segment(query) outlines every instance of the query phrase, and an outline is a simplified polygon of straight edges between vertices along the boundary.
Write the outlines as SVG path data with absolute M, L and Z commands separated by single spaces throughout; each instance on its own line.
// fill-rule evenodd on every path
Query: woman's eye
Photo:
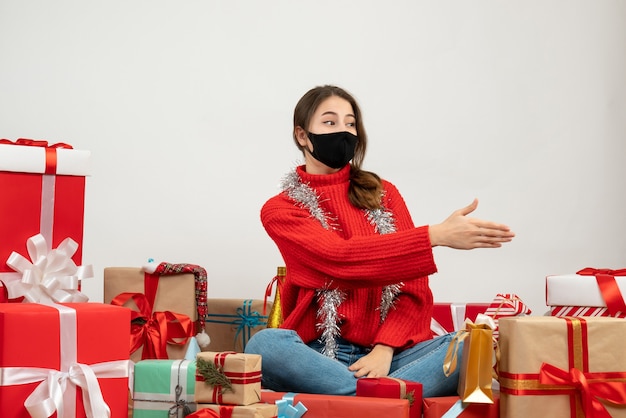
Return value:
M 322 123 L 330 126 L 333 126 L 335 124 L 334 121 L 325 121 Z
M 346 124 L 348 127 L 355 127 L 356 125 L 356 123 L 354 122 L 350 122 Z

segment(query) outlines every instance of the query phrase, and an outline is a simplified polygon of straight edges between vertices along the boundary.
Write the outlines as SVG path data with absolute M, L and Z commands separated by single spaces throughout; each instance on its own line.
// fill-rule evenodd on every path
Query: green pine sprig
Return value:
M 217 367 L 214 363 L 206 360 L 200 357 L 196 358 L 196 365 L 198 372 L 202 377 L 206 384 L 215 387 L 220 387 L 222 393 L 228 391 L 232 392 L 233 390 L 231 382 L 221 369 Z
M 415 400 L 415 391 L 413 390 L 405 395 L 405 399 L 408 399 L 409 403 L 410 407 L 411 406 L 414 404 Z

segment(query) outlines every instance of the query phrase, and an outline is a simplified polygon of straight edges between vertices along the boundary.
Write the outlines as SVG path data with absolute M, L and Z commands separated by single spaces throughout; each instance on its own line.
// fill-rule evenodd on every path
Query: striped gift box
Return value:
M 609 317 L 626 318 L 626 312 L 618 312 L 614 314 L 610 313 L 607 307 L 599 307 L 577 306 L 552 306 L 550 309 L 550 316 L 561 317 L 569 316 L 576 317 Z
M 526 306 L 518 296 L 514 294 L 505 293 L 503 294 L 497 294 L 485 312 L 485 314 L 493 318 L 496 324 L 496 329 L 494 329 L 493 334 L 494 338 L 498 338 L 498 319 L 504 317 L 509 317 L 529 315 L 532 311 Z

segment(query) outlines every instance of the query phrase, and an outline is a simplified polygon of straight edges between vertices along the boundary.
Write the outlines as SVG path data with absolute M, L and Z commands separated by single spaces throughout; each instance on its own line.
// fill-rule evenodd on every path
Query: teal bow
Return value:
M 293 406 L 294 399 L 296 395 L 295 393 L 286 393 L 283 398 L 275 402 L 278 408 L 277 418 L 299 418 L 303 416 L 308 410 L 300 401 L 297 405 Z
M 241 337 L 242 343 L 242 348 L 245 352 L 245 347 L 251 336 L 252 330 L 259 326 L 267 325 L 267 316 L 262 315 L 256 311 L 252 311 L 252 306 L 253 300 L 244 300 L 242 307 L 237 307 L 236 314 L 232 315 L 226 314 L 208 314 L 206 321 L 210 323 L 228 324 L 237 326 L 234 341 L 236 347 L 237 340 Z M 230 320 L 225 320 L 207 319 L 210 317 L 224 319 L 232 319 Z

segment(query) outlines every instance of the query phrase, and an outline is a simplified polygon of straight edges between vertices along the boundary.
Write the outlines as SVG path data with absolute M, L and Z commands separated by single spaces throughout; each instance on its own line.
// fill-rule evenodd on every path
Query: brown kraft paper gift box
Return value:
M 196 403 L 204 403 L 230 405 L 250 405 L 261 401 L 261 369 L 262 359 L 260 355 L 229 352 L 199 352 L 196 358 L 196 376 L 195 399 Z
M 193 274 L 160 275 L 157 291 L 153 308 L 153 312 L 169 311 L 187 316 L 193 321 L 197 321 L 197 313 L 195 295 L 195 279 Z M 106 267 L 104 271 L 104 303 L 110 303 L 118 295 L 125 292 L 144 293 L 144 281 L 145 273 L 140 267 Z M 167 344 L 167 351 L 169 359 L 183 359 L 187 348 L 187 344 L 183 345 Z M 142 347 L 131 354 L 131 360 L 137 362 L 141 360 Z M 130 301 L 125 306 L 135 310 L 134 302 Z
M 601 317 L 586 318 L 537 316 L 504 318 L 500 320 L 500 337 L 499 341 L 501 352 L 499 370 L 500 392 L 500 412 L 502 417 L 513 418 L 542 417 L 563 418 L 593 417 L 597 418 L 626 417 L 626 358 L 626 319 Z M 605 398 L 615 402 L 610 405 Z
M 252 335 L 267 327 L 267 317 L 264 313 L 264 300 L 255 299 L 230 299 L 210 298 L 208 302 L 208 312 L 206 320 L 205 329 L 211 340 L 210 344 L 202 350 L 217 352 L 227 351 L 244 352 L 245 346 Z M 269 312 L 272 306 L 272 301 L 268 301 L 265 310 Z

